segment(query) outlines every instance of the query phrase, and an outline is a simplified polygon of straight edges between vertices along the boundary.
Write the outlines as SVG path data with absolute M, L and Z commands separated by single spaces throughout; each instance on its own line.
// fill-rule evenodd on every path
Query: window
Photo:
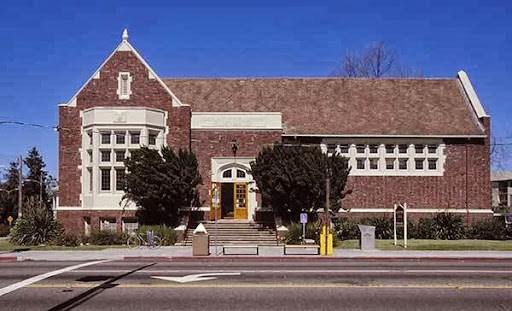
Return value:
M 395 145 L 390 144 L 386 144 L 388 145 L 385 145 L 387 155 L 388 154 L 393 154 L 394 152 Z
M 339 150 L 340 153 L 344 154 L 348 154 L 349 150 L 349 145 L 347 144 L 343 144 L 338 146 Z
M 100 230 L 105 231 L 116 232 L 116 219 L 114 218 L 100 218 Z
M 437 152 L 437 146 L 435 145 L 428 145 L 428 153 L 431 154 L 436 154 Z
M 88 171 L 89 183 L 89 191 L 92 192 L 93 190 L 93 174 L 92 169 L 89 168 L 87 171 Z
M 92 131 L 89 131 L 88 133 L 87 131 L 88 139 L 89 146 L 92 146 L 93 144 L 93 140 Z
M 399 145 L 398 150 L 399 148 L 399 153 L 404 154 L 408 153 L 407 152 L 407 145 L 405 145 L 401 144 L 403 145 Z
M 90 217 L 85 217 L 83 218 L 84 224 L 84 235 L 86 236 L 90 235 L 91 231 L 91 221 Z
M 119 96 L 119 99 L 129 99 L 132 92 L 131 91 L 131 84 L 132 78 L 129 73 L 125 72 L 120 72 L 118 78 L 118 88 L 117 92 Z
M 424 168 L 424 159 L 415 159 L 415 169 L 418 170 L 423 170 Z
M 110 133 L 102 133 L 101 136 L 101 143 L 104 144 L 110 144 L 110 135 L 111 137 Z
M 365 168 L 365 159 L 363 158 L 357 158 L 356 160 L 357 166 L 356 164 L 357 169 L 362 170 L 366 169 Z
M 101 162 L 110 162 L 110 155 L 111 155 L 110 151 L 101 151 Z
M 109 191 L 110 189 L 110 169 L 101 169 L 101 190 L 104 191 Z
M 125 134 L 123 133 L 116 133 L 116 144 L 125 144 Z
M 130 233 L 137 230 L 138 228 L 138 223 L 136 219 L 129 218 L 127 219 L 123 219 L 122 225 L 123 227 L 123 232 L 128 233 Z
M 407 170 L 408 168 L 408 164 L 407 166 L 408 160 L 409 159 L 403 158 L 399 158 L 398 160 L 399 166 L 399 170 Z
M 428 169 L 431 170 L 436 170 L 437 168 L 437 159 L 428 159 Z
M 237 170 L 237 178 L 245 178 L 246 176 L 245 172 L 241 170 Z
M 365 153 L 365 145 L 356 145 L 357 154 L 358 153 Z
M 415 148 L 415 153 L 418 154 L 423 154 L 424 150 L 424 145 L 420 144 L 418 144 L 414 146 Z
M 378 153 L 378 145 L 369 145 L 369 152 L 374 154 Z
M 119 191 L 123 191 L 124 189 L 125 171 L 124 169 L 116 169 L 116 190 Z
M 377 170 L 378 168 L 378 160 L 380 159 L 376 158 L 372 158 L 369 160 L 370 166 L 370 170 Z
M 130 133 L 131 140 L 131 144 L 140 144 L 140 133 L 138 133 L 132 132 L 134 133 Z
M 93 161 L 93 156 L 92 151 L 88 151 L 88 157 L 89 163 L 92 163 Z
M 501 181 L 499 182 L 498 183 L 498 201 L 499 199 L 498 205 L 503 206 L 507 206 L 508 203 L 507 200 L 508 191 L 507 186 L 508 183 L 505 181 Z
M 123 162 L 125 159 L 125 151 L 117 151 L 115 152 L 116 162 Z
M 386 169 L 389 170 L 394 170 L 395 168 L 395 159 L 393 158 L 387 158 L 386 161 Z
M 224 171 L 222 176 L 224 177 L 222 178 L 232 178 L 232 170 L 230 169 L 225 171 Z
M 155 134 L 149 134 L 149 139 L 148 141 L 149 145 L 156 145 L 156 141 L 157 135 Z

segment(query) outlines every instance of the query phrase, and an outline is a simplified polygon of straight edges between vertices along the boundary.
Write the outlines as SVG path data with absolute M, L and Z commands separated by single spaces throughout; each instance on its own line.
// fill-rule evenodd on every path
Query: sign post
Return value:
M 302 225 L 303 229 L 302 240 L 302 244 L 304 244 L 305 240 L 306 229 L 306 225 L 308 220 L 308 216 L 307 213 L 301 213 L 300 216 L 300 221 Z
M 394 222 L 394 245 L 397 245 L 397 227 L 399 226 L 403 228 L 404 232 L 404 248 L 407 248 L 407 205 L 405 202 L 403 205 L 399 204 L 395 204 L 394 207 L 394 218 L 393 216 Z

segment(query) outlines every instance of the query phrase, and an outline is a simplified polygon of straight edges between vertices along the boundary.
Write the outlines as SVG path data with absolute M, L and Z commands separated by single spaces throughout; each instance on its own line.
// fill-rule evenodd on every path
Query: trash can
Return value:
M 358 226 L 361 233 L 360 242 L 360 249 L 363 250 L 374 250 L 375 248 L 375 226 L 359 225 Z
M 193 249 L 193 256 L 208 256 L 209 254 L 209 237 L 208 233 L 206 229 L 202 223 L 200 223 L 193 232 L 193 239 L 192 243 Z

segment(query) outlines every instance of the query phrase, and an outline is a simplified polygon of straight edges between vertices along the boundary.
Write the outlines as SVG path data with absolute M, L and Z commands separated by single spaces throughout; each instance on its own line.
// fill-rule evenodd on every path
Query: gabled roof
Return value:
M 212 79 L 164 79 L 165 83 L 186 103 L 190 105 L 193 112 L 282 112 L 285 134 L 302 135 L 425 136 L 482 137 L 486 134 L 477 117 L 486 116 L 481 104 L 475 105 L 466 94 L 467 86 L 459 78 L 447 79 L 370 79 L 348 78 L 216 78 Z
M 107 58 L 99 67 L 94 73 L 82 86 L 71 99 L 68 103 L 62 105 L 65 106 L 76 106 L 76 98 L 92 79 L 99 76 L 100 72 L 103 67 L 112 57 L 116 52 L 121 51 L 131 51 L 155 78 L 164 89 L 172 98 L 172 106 L 184 106 L 178 98 L 169 88 L 156 73 L 129 42 L 128 39 L 128 33 L 127 29 L 124 29 L 122 37 L 122 41 Z

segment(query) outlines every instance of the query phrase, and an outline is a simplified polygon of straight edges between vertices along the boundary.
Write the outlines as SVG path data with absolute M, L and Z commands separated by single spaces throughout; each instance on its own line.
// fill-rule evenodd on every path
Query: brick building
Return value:
M 492 215 L 489 163 L 490 120 L 479 100 L 466 74 L 461 70 L 455 78 L 429 79 L 280 78 L 163 79 L 158 76 L 129 42 L 126 30 L 122 41 L 98 69 L 68 103 L 59 106 L 59 203 L 55 213 L 69 231 L 84 232 L 100 229 L 125 230 L 136 225 L 135 206 L 131 204 L 121 207 L 119 203 L 123 194 L 121 183 L 124 176 L 123 159 L 135 148 L 146 145 L 154 149 L 166 145 L 176 148 L 191 148 L 198 157 L 203 183 L 199 188 L 202 205 L 195 208 L 209 217 L 212 188 L 217 187 L 221 198 L 219 217 L 252 220 L 261 203 L 252 188 L 256 187 L 249 172 L 250 164 L 262 146 L 277 142 L 318 144 L 327 153 L 339 152 L 349 158 L 352 169 L 347 186 L 353 192 L 341 203 L 355 215 L 392 212 L 393 204 L 407 202 L 410 216 L 415 217 L 445 211 L 460 213 L 471 218 Z

